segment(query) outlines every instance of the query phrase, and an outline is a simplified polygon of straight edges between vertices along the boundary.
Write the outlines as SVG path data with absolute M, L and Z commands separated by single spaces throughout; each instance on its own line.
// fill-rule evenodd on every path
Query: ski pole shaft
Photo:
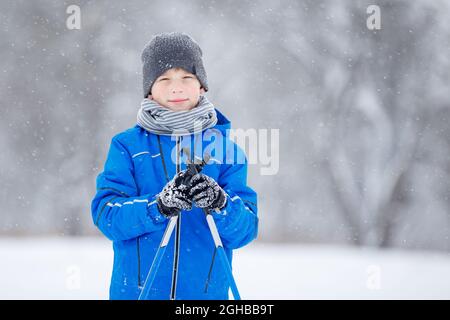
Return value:
M 139 296 L 138 300 L 143 300 L 147 299 L 150 290 L 152 286 L 161 262 L 173 231 L 178 219 L 178 216 L 172 216 L 167 226 L 159 247 L 150 269 L 148 273 L 141 292 Z
M 223 266 L 225 271 L 235 300 L 241 300 L 240 295 L 235 281 L 233 276 L 231 267 L 227 257 L 220 238 L 216 225 L 212 216 L 209 212 L 206 215 L 207 222 L 213 238 L 218 254 Z

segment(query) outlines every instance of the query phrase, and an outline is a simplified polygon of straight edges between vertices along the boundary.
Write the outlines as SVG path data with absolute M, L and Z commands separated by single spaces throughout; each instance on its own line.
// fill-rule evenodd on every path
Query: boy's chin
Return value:
M 170 105 L 170 104 L 166 106 L 165 107 L 173 111 L 188 111 L 193 108 L 193 107 L 189 105 L 184 106 L 174 105 Z
M 194 108 L 197 105 L 192 105 L 192 103 L 188 103 L 188 104 L 181 105 L 170 103 L 168 103 L 165 107 L 170 109 L 173 111 L 188 111 Z

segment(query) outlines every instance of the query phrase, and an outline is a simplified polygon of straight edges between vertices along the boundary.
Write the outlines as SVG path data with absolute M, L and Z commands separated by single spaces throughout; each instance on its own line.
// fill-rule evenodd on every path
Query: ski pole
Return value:
M 170 239 L 172 233 L 176 224 L 177 224 L 178 216 L 171 217 L 160 244 L 150 269 L 148 273 L 141 292 L 139 296 L 138 300 L 147 300 L 149 292 L 152 286 L 154 281 L 161 262 Z
M 226 255 L 223 245 L 214 220 L 211 214 L 207 208 L 203 208 L 210 231 L 217 251 L 222 264 L 227 276 L 233 296 L 235 300 L 241 300 L 239 292 L 235 281 L 232 272 L 231 266 Z M 190 159 L 189 155 L 189 151 L 187 148 L 183 148 L 184 152 L 188 158 L 187 163 L 188 171 L 191 171 L 192 174 L 196 174 L 200 172 L 205 164 L 209 161 L 209 155 L 205 155 L 206 161 L 203 159 L 200 164 L 196 164 Z M 215 212 L 220 212 L 217 208 Z
M 150 269 L 148 273 L 140 294 L 137 300 L 144 300 L 148 298 L 149 293 L 154 281 L 161 262 L 174 229 L 176 229 L 176 242 L 174 248 L 174 262 L 172 276 L 172 280 L 170 298 L 171 300 L 175 300 L 176 294 L 176 286 L 178 266 L 179 243 L 180 237 L 180 212 L 178 215 L 171 217 L 169 222 L 164 233 L 158 249 Z M 179 173 L 180 169 L 180 162 L 179 151 L 180 153 L 179 137 L 177 137 L 176 146 L 177 157 L 176 160 L 176 172 Z

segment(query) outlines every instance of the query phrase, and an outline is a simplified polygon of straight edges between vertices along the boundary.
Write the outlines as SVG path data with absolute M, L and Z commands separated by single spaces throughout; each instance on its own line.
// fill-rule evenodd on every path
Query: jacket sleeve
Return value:
M 259 220 L 257 214 L 257 195 L 255 191 L 247 185 L 247 160 L 244 155 L 244 164 L 222 164 L 221 175 L 220 173 L 218 184 L 223 188 L 226 193 L 227 201 L 225 206 L 220 213 L 213 211 L 212 214 L 215 221 L 224 246 L 231 249 L 236 249 L 244 246 L 257 237 Z
M 103 172 L 99 174 L 96 181 L 97 189 L 96 194 L 91 204 L 91 212 L 94 223 L 106 237 L 113 241 L 120 240 L 127 240 L 164 228 L 168 219 L 159 212 L 156 203 L 155 195 L 148 194 L 138 195 L 137 189 L 134 178 L 134 169 L 131 157 L 127 150 L 116 137 L 113 137 Z

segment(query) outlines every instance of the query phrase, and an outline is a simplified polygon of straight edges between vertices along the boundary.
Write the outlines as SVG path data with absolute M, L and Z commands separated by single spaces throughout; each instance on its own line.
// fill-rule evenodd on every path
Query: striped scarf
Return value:
M 155 101 L 147 98 L 143 99 L 137 115 L 137 124 L 146 130 L 152 133 L 162 135 L 186 135 L 213 127 L 217 122 L 217 115 L 213 104 L 203 95 L 202 95 L 196 107 L 186 111 L 174 111 L 162 106 Z

